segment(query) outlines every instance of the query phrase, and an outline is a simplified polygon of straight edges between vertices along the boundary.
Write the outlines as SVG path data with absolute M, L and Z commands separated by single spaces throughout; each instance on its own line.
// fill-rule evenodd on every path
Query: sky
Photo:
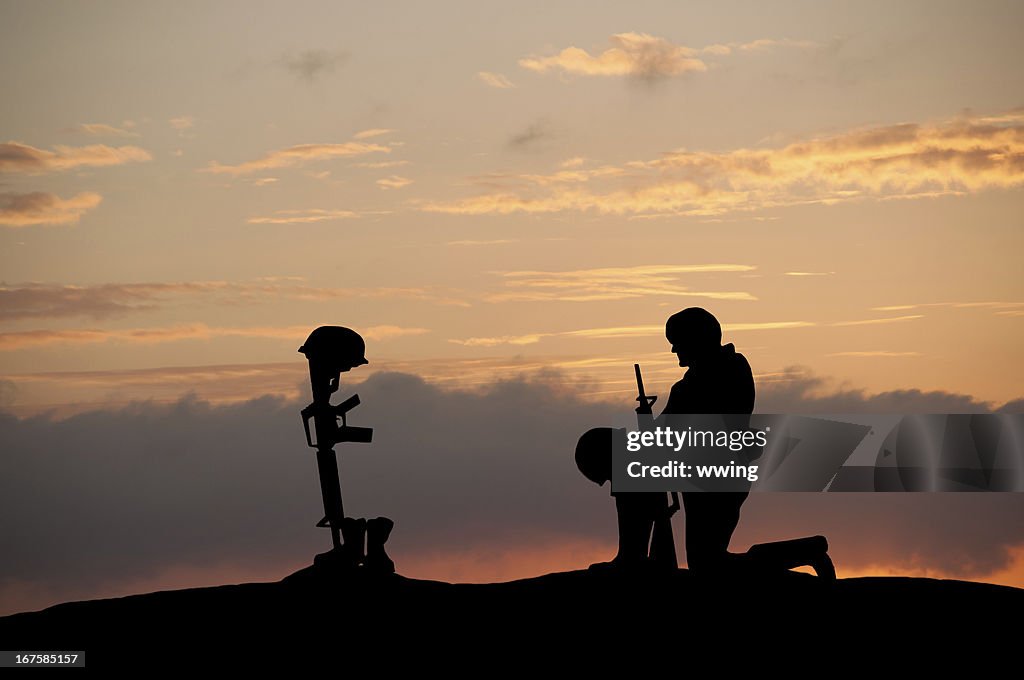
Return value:
M 401 375 L 441 394 L 495 399 L 507 385 L 556 393 L 585 409 L 627 408 L 634 398 L 632 362 L 642 363 L 650 392 L 664 394 L 681 373 L 664 337 L 664 319 L 685 306 L 707 307 L 754 369 L 762 412 L 783 394 L 789 407 L 835 404 L 900 411 L 999 408 L 1023 398 L 1024 364 L 1018 356 L 1024 313 L 1019 254 L 1024 244 L 1024 76 L 1020 69 L 1024 7 L 1014 2 L 601 2 L 436 3 L 48 2 L 0 2 L 0 410 L 15 418 L 4 422 L 4 458 L 21 456 L 24 427 L 48 438 L 83 416 L 132 428 L 143 409 L 207 408 L 223 429 L 271 396 L 296 412 L 307 393 L 299 344 L 319 324 L 347 325 L 364 335 L 370 363 L 352 378 L 371 386 Z M 463 566 L 404 547 L 422 575 L 482 580 L 567 565 L 606 548 L 596 536 L 558 525 L 559 546 L 578 540 L 580 554 L 520 541 L 498 568 L 479 567 L 479 542 L 460 535 Z M 955 565 L 901 553 L 894 544 L 857 569 L 921 568 L 963 574 Z M 1019 535 L 991 543 L 1000 556 L 972 574 L 999 574 L 1024 543 Z M 193 581 L 215 578 L 201 550 L 173 567 Z M 218 555 L 220 574 L 242 574 L 240 554 Z M 34 604 L 70 592 L 59 574 Z M 267 558 L 245 573 L 270 575 L 286 561 Z M 170 583 L 140 567 L 135 583 Z M 542 417 L 527 404 L 515 417 L 528 424 Z M 553 442 L 520 442 L 550 452 Z M 540 522 L 515 529 L 536 535 Z

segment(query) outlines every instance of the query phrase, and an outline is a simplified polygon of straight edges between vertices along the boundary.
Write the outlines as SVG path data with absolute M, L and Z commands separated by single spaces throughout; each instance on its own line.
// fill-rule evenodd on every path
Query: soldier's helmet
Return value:
M 711 346 L 716 347 L 721 344 L 722 330 L 719 321 L 708 311 L 699 307 L 691 307 L 672 315 L 666 322 L 666 336 L 671 343 L 681 339 L 686 339 L 691 346 Z
M 308 360 L 339 368 L 354 367 L 369 363 L 365 356 L 365 343 L 359 334 L 349 328 L 337 326 L 321 326 L 312 331 L 304 343 L 298 350 L 306 356 Z

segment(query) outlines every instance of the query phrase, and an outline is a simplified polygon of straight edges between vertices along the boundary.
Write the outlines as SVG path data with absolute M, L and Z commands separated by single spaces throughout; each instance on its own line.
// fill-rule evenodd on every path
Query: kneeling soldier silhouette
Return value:
M 748 362 L 732 343 L 721 345 L 722 331 L 718 320 L 706 310 L 694 307 L 685 309 L 671 316 L 666 323 L 666 337 L 681 366 L 689 368 L 683 378 L 673 385 L 668 402 L 653 426 L 664 424 L 668 415 L 703 414 L 752 414 L 755 395 L 753 375 Z M 691 491 L 682 493 L 686 528 L 685 545 L 688 567 L 693 573 L 716 574 L 735 570 L 769 572 L 810 565 L 823 580 L 835 580 L 835 573 L 825 536 L 817 536 L 756 545 L 741 554 L 727 552 L 730 539 L 739 521 L 740 509 L 748 494 L 744 491 Z M 613 561 L 592 566 L 632 566 L 642 562 L 675 569 L 675 555 L 669 518 L 679 506 L 675 503 L 669 505 L 665 492 L 611 492 L 616 499 L 619 533 L 619 550 Z M 585 433 L 578 442 L 575 455 L 577 466 L 588 479 L 601 486 L 612 477 L 612 450 L 619 432 L 625 438 L 625 430 L 597 428 Z M 639 415 L 650 414 L 655 398 L 644 394 L 637 365 Z

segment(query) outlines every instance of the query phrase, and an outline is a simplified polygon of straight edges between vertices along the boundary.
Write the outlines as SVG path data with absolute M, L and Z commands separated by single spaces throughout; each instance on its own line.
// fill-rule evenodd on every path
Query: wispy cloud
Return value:
M 822 43 L 816 41 L 787 39 L 759 39 L 743 43 L 735 42 L 720 44 L 713 44 L 700 49 L 700 53 L 721 56 L 731 55 L 735 52 L 746 53 L 762 52 L 773 48 L 786 47 L 809 49 L 821 47 Z
M 306 209 L 276 211 L 272 216 L 256 217 L 249 218 L 247 222 L 251 224 L 284 224 L 309 223 L 358 217 L 358 213 L 350 210 Z
M 78 147 L 55 145 L 52 152 L 12 141 L 0 144 L 0 172 L 7 172 L 29 174 L 39 174 L 52 171 L 62 171 L 82 167 L 99 167 L 120 165 L 132 162 L 150 161 L 152 157 L 148 151 L 134 146 L 111 147 L 106 145 L 93 145 Z
M 196 117 L 189 115 L 185 115 L 183 116 L 175 117 L 168 120 L 169 125 L 174 129 L 180 131 L 191 129 L 196 124 Z
M 788 271 L 784 273 L 786 276 L 801 277 L 808 277 L 827 276 L 835 274 L 835 272 L 817 272 L 795 271 Z
M 99 123 L 83 123 L 70 128 L 70 131 L 92 136 L 132 137 L 140 137 L 139 133 L 127 129 L 129 126 L 118 127 L 107 124 Z
M 743 291 L 710 291 L 691 288 L 680 284 L 680 277 L 692 274 L 734 272 L 745 272 L 757 269 L 752 265 L 718 263 L 704 264 L 681 264 L 647 265 L 563 271 L 518 271 L 500 272 L 507 290 L 486 295 L 485 300 L 492 302 L 525 301 L 560 301 L 581 302 L 628 299 L 649 296 L 697 297 L 726 300 L 757 300 L 751 293 Z
M 493 88 L 502 89 L 508 89 L 516 87 L 507 77 L 502 74 L 484 71 L 481 71 L 476 74 L 478 79 L 485 84 Z
M 289 73 L 308 83 L 312 83 L 319 77 L 333 72 L 347 61 L 349 57 L 349 53 L 343 50 L 310 49 L 295 53 L 285 54 L 279 62 Z
M 354 135 L 353 138 L 359 140 L 371 138 L 390 134 L 396 131 L 394 129 L 378 128 L 371 128 L 359 132 Z
M 410 164 L 410 161 L 406 160 L 397 160 L 393 161 L 368 162 L 354 163 L 352 167 L 376 169 L 383 169 L 406 166 Z
M 546 338 L 557 337 L 579 337 L 591 339 L 608 339 L 638 337 L 655 337 L 663 335 L 666 329 L 663 324 L 655 325 L 639 325 L 582 329 L 553 332 L 541 332 L 519 335 L 510 335 L 487 337 L 472 337 L 464 339 L 449 339 L 450 343 L 471 347 L 490 347 L 502 345 L 524 345 L 535 344 Z M 803 321 L 772 321 L 768 322 L 759 322 L 722 324 L 723 332 L 735 332 L 765 330 L 784 330 L 816 326 L 815 322 Z
M 594 55 L 579 47 L 568 47 L 551 56 L 519 59 L 519 66 L 538 73 L 553 71 L 586 76 L 629 76 L 651 80 L 693 72 L 707 71 L 707 66 L 698 56 L 697 50 L 672 43 L 665 39 L 647 34 L 630 32 L 612 35 L 609 39 L 613 46 Z
M 276 300 L 330 301 L 352 298 L 392 298 L 409 299 L 447 306 L 469 306 L 468 302 L 454 290 L 426 287 L 329 287 L 308 285 L 301 277 L 267 277 L 250 282 L 206 281 L 128 283 L 112 283 L 90 286 L 31 284 L 15 286 L 0 285 L 0 322 L 27 319 L 79 317 L 106 319 L 156 309 L 169 302 L 189 299 L 194 302 L 200 300 L 223 304 L 259 304 Z
M 0 194 L 0 226 L 12 227 L 16 228 L 37 225 L 54 225 L 77 224 L 84 214 L 100 204 L 102 197 L 95 192 L 82 192 L 68 199 L 63 199 L 54 194 L 41 192 L 23 193 L 24 194 L 8 193 Z
M 978 308 L 1009 309 L 1024 307 L 1024 301 L 969 301 L 965 302 L 942 302 L 920 303 L 874 307 L 870 309 L 874 311 L 904 311 L 925 308 Z
M 1024 112 L 1019 111 L 996 118 L 963 117 L 930 124 L 909 123 L 859 129 L 773 148 L 710 152 L 680 150 L 663 153 L 659 158 L 591 169 L 562 170 L 548 175 L 495 175 L 487 178 L 488 193 L 454 201 L 422 203 L 422 210 L 469 215 L 582 211 L 621 215 L 719 215 L 723 213 L 808 204 L 832 204 L 868 198 L 923 198 L 1024 185 Z
M 846 357 L 873 358 L 901 358 L 918 357 L 923 356 L 922 353 L 914 351 L 898 351 L 876 350 L 869 350 L 867 351 L 849 351 L 829 353 L 825 356 Z
M 508 140 L 507 144 L 509 148 L 520 150 L 529 150 L 555 137 L 555 133 L 546 119 L 540 119 L 533 122 L 523 130 L 511 136 Z
M 448 241 L 446 245 L 453 246 L 469 246 L 492 245 L 502 245 L 517 242 L 517 239 L 502 239 L 480 240 L 468 240 L 458 240 Z
M 903 316 L 869 319 L 835 322 L 829 325 L 841 327 L 864 325 L 871 325 L 892 323 L 920 319 L 925 315 L 905 315 Z
M 269 169 L 297 166 L 310 162 L 375 153 L 390 153 L 391 149 L 377 144 L 356 142 L 347 142 L 335 144 L 302 144 L 270 152 L 262 158 L 233 165 L 225 165 L 214 161 L 201 171 L 215 174 L 242 175 Z
M 10 351 L 49 345 L 72 345 L 106 343 L 152 344 L 192 340 L 207 340 L 229 337 L 289 339 L 301 341 L 315 324 L 279 327 L 212 327 L 205 324 L 187 324 L 178 326 L 123 329 L 86 329 L 40 330 L 0 333 L 0 351 Z M 418 335 L 430 332 L 424 328 L 406 328 L 390 325 L 368 327 L 360 331 L 366 340 L 379 340 L 408 335 Z
M 392 175 L 388 177 L 379 179 L 376 182 L 377 186 L 382 189 L 400 189 L 413 183 L 413 180 L 408 178 L 396 175 Z
M 156 303 L 167 296 L 185 294 L 200 294 L 223 290 L 231 285 L 222 281 L 198 282 L 106 284 L 90 286 L 31 284 L 11 287 L 0 285 L 0 320 L 5 321 L 34 318 L 54 318 L 80 316 L 102 319 L 155 308 Z

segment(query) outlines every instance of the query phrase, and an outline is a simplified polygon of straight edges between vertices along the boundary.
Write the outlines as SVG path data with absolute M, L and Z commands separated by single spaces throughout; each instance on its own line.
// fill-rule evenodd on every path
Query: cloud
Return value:
M 851 351 L 837 352 L 826 354 L 826 356 L 873 358 L 895 358 L 918 357 L 923 356 L 921 352 L 911 351 L 867 350 L 869 351 Z
M 737 300 L 757 300 L 752 294 L 744 291 L 712 291 L 696 290 L 679 284 L 679 277 L 689 274 L 746 272 L 756 269 L 753 265 L 713 263 L 681 265 L 647 265 L 563 271 L 510 271 L 501 273 L 506 291 L 484 295 L 486 300 L 492 302 L 507 302 L 566 301 L 579 302 L 628 299 L 649 296 L 695 297 Z
M 320 76 L 332 73 L 349 59 L 349 53 L 342 50 L 311 49 L 294 54 L 288 54 L 282 57 L 279 62 L 287 71 L 301 80 L 311 83 Z
M 924 317 L 922 315 L 906 315 L 902 316 L 871 319 L 834 322 L 830 325 L 839 327 L 865 325 L 871 325 L 891 323 L 905 321 L 916 320 Z
M 721 56 L 727 56 L 737 51 L 749 53 L 765 51 L 777 47 L 791 47 L 809 49 L 823 47 L 822 43 L 806 40 L 780 39 L 759 39 L 743 43 L 733 42 L 722 44 L 715 44 L 701 48 L 700 53 Z
M 88 317 L 96 319 L 107 319 L 155 309 L 176 298 L 190 299 L 193 304 L 199 299 L 206 298 L 215 303 L 234 305 L 243 304 L 258 304 L 279 300 L 327 301 L 350 298 L 408 298 L 437 304 L 464 306 L 469 303 L 454 297 L 454 292 L 445 289 L 424 287 L 328 287 L 307 285 L 302 279 L 279 277 L 273 280 L 262 279 L 255 282 L 202 281 L 181 282 L 113 283 L 85 286 L 50 284 L 25 284 L 17 286 L 0 285 L 0 321 L 8 322 L 23 319 L 43 318 Z
M 16 402 L 18 398 L 18 389 L 16 383 L 10 380 L 0 378 L 0 412 L 4 411 Z
M 998 409 L 998 412 L 1016 414 L 1024 414 L 1024 398 L 1021 398 L 1008 402 Z
M 414 181 L 408 178 L 396 175 L 392 175 L 388 177 L 379 179 L 376 182 L 378 187 L 385 190 L 392 189 L 400 189 L 413 183 Z
M 359 140 L 390 134 L 397 131 L 393 129 L 373 128 L 358 132 L 352 138 Z
M 309 162 L 374 153 L 390 153 L 391 149 L 380 145 L 354 142 L 335 144 L 302 144 L 270 152 L 263 158 L 234 165 L 224 165 L 214 161 L 201 171 L 215 174 L 242 175 L 261 171 L 267 169 L 297 166 Z
M 92 145 L 81 147 L 73 147 L 62 145 L 54 145 L 54 151 L 48 151 L 16 142 L 11 141 L 6 143 L 0 143 L 0 172 L 22 173 L 31 175 L 54 171 L 62 171 L 82 167 L 104 167 L 151 160 L 152 156 L 146 150 L 133 146 L 112 147 L 104 145 Z
M 783 274 L 787 276 L 802 277 L 828 276 L 836 273 L 834 272 L 816 272 L 794 271 L 788 271 Z
M 508 89 L 516 87 L 507 77 L 501 74 L 484 71 L 481 71 L 476 74 L 478 79 L 485 84 L 493 88 L 502 89 Z
M 871 308 L 875 311 L 903 311 L 924 308 L 939 308 L 943 307 L 954 308 L 991 308 L 999 310 L 1012 310 L 1018 308 L 1024 307 L 1024 302 L 1020 301 L 966 301 L 964 302 L 937 302 L 882 306 Z
M 372 341 L 377 340 L 381 340 L 412 335 L 421 335 L 430 332 L 429 329 L 412 327 L 412 328 L 389 325 L 379 325 L 360 329 L 360 334 L 364 339 Z
M 489 337 L 472 337 L 465 339 L 449 339 L 450 343 L 471 347 L 491 347 L 501 345 L 520 345 L 535 344 L 545 338 L 554 337 L 580 337 L 592 339 L 607 339 L 629 337 L 655 337 L 663 335 L 665 331 L 664 325 L 634 325 L 631 326 L 591 328 L 551 332 L 540 332 L 522 335 Z M 815 326 L 815 322 L 799 321 L 772 321 L 766 322 L 731 323 L 722 324 L 723 331 L 730 332 L 757 330 L 782 330 Z
M 858 129 L 774 148 L 745 148 L 722 152 L 675 150 L 657 158 L 592 169 L 579 168 L 546 175 L 496 175 L 487 177 L 487 193 L 457 200 L 426 202 L 419 206 L 426 211 L 468 215 L 524 213 L 539 214 L 573 211 L 615 215 L 683 215 L 714 216 L 732 212 L 814 204 L 829 205 L 864 199 L 918 199 L 1024 186 L 1024 111 L 1000 116 L 997 123 L 980 117 L 964 117 L 928 124 L 909 123 Z
M 347 210 L 311 209 L 302 209 L 298 210 L 276 210 L 273 216 L 255 217 L 250 218 L 246 221 L 251 224 L 281 224 L 308 223 L 342 219 L 349 219 L 359 217 L 356 212 Z
M 127 129 L 100 123 L 84 123 L 76 125 L 69 130 L 91 136 L 137 137 L 140 137 L 139 133 Z
M 186 115 L 169 119 L 168 122 L 173 129 L 180 131 L 187 130 L 195 126 L 196 119 L 194 116 Z
M 556 136 L 549 124 L 545 119 L 541 119 L 532 123 L 524 130 L 511 136 L 507 143 L 508 147 L 517 150 L 530 150 L 547 141 L 554 138 Z
M 313 454 L 300 455 L 305 445 L 297 412 L 310 400 L 306 394 L 293 400 L 263 397 L 228 406 L 214 406 L 191 397 L 167 405 L 136 403 L 120 409 L 94 411 L 56 422 L 45 417 L 21 419 L 0 415 L 0 439 L 6 446 L 0 465 L 0 528 L 6 541 L 0 568 L 0 612 L 39 608 L 63 600 L 181 587 L 180 572 L 206 570 L 205 584 L 279 579 L 329 546 L 327 533 L 312 526 L 323 514 Z M 346 375 L 340 397 L 357 391 L 363 403 L 351 414 L 351 423 L 375 428 L 373 445 L 340 448 L 346 509 L 354 516 L 391 516 L 397 523 L 387 547 L 402 574 L 413 577 L 492 579 L 496 567 L 478 565 L 485 557 L 502 562 L 507 579 L 580 567 L 614 554 L 615 512 L 607 490 L 590 484 L 578 474 L 571 456 L 579 433 L 628 412 L 630 405 L 581 400 L 582 390 L 562 388 L 562 374 L 550 373 L 543 379 L 516 378 L 479 390 L 445 390 L 404 373 L 377 373 L 359 384 L 355 373 Z M 929 569 L 960 577 L 983 578 L 1008 566 L 1013 547 L 1024 544 L 1024 495 L 1020 494 L 752 494 L 744 507 L 732 549 L 743 550 L 753 543 L 821 533 L 827 536 L 840 576 L 880 566 L 905 571 Z M 839 400 L 792 390 L 787 395 L 802 394 L 796 412 L 814 412 L 819 407 L 888 408 L 889 396 Z M 945 408 L 954 395 L 917 394 L 920 401 Z M 52 531 L 69 517 L 75 517 L 75 532 Z M 683 522 L 676 520 L 676 537 L 683 558 Z M 589 546 L 582 554 L 566 551 L 566 546 Z M 760 392 L 770 399 L 778 385 Z
M 306 336 L 311 328 L 309 324 L 279 327 L 212 327 L 201 323 L 164 327 L 152 327 L 125 329 L 90 329 L 36 330 L 0 333 L 0 351 L 9 351 L 51 345 L 72 345 L 106 343 L 111 342 L 125 344 L 154 344 L 187 340 L 207 340 L 226 337 L 289 339 L 301 339 Z M 394 326 L 376 326 L 363 330 L 365 339 L 380 339 L 406 335 L 417 335 L 430 332 L 423 328 L 402 328 Z
M 157 367 L 153 368 L 19 373 L 8 376 L 9 400 L 0 404 L 5 410 L 23 417 L 52 413 L 63 419 L 87 411 L 120 407 L 137 400 L 165 403 L 177 401 L 187 394 L 218 404 L 248 401 L 255 395 L 275 395 L 298 399 L 308 380 L 307 363 L 295 352 L 293 360 L 285 362 Z M 380 355 L 372 342 L 367 353 L 371 363 L 359 370 L 364 377 L 380 372 L 401 372 L 413 374 L 447 389 L 472 389 L 487 386 L 521 375 L 529 375 L 538 379 L 553 370 L 572 371 L 575 377 L 563 376 L 564 384 L 587 384 L 589 397 L 602 398 L 607 380 L 584 373 L 596 369 L 614 370 L 629 365 L 635 356 L 588 357 L 514 356 L 455 358 L 395 359 Z M 388 327 L 354 328 L 364 336 L 382 337 Z M 645 361 L 647 370 L 657 362 Z
M 926 391 L 915 389 L 895 390 L 874 394 L 842 384 L 836 388 L 833 380 L 798 366 L 790 366 L 780 373 L 758 382 L 757 411 L 763 413 L 844 414 L 906 414 L 929 413 L 982 413 L 994 411 L 995 405 L 975 398 L 969 395 L 938 390 Z
M 593 76 L 630 76 L 650 81 L 691 72 L 702 72 L 707 70 L 707 65 L 697 56 L 698 52 L 690 48 L 673 44 L 665 39 L 642 33 L 629 33 L 614 34 L 609 39 L 613 47 L 593 56 L 585 50 L 575 47 L 569 47 L 552 56 L 519 59 L 519 66 L 535 72 L 544 73 L 554 70 L 576 75 Z
M 102 319 L 155 308 L 155 302 L 168 295 L 206 293 L 227 288 L 227 282 L 186 282 L 182 283 L 158 283 L 104 284 L 93 286 L 30 284 L 14 287 L 0 286 L 0 321 L 10 321 L 35 318 L 57 318 L 73 316 L 83 316 Z
M 453 246 L 467 246 L 490 245 L 502 245 L 517 242 L 517 239 L 502 239 L 480 240 L 473 240 L 467 239 L 465 240 L 460 240 L 448 241 L 446 245 Z
M 353 164 L 352 167 L 376 169 L 382 169 L 405 166 L 411 163 L 407 160 L 396 160 L 394 161 L 366 162 Z
M 95 192 L 82 192 L 68 199 L 63 199 L 54 194 L 42 192 L 20 193 L 0 193 L 0 226 L 4 226 L 16 228 L 37 225 L 54 225 L 77 224 L 85 213 L 97 207 L 103 198 Z

